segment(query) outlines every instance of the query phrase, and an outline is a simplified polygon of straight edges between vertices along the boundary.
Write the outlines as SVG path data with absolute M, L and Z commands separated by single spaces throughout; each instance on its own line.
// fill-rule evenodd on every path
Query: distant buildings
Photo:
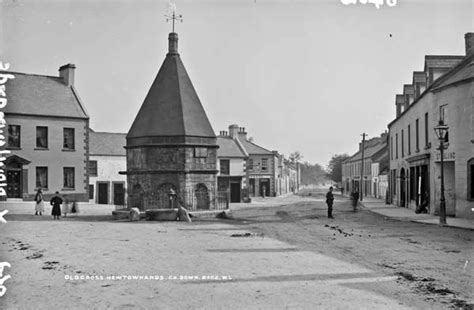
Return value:
M 390 140 L 390 185 L 391 201 L 398 206 L 415 209 L 427 204 L 430 214 L 438 214 L 440 191 L 440 160 L 439 143 L 433 129 L 441 119 L 449 126 L 447 141 L 448 146 L 445 152 L 444 177 L 447 215 L 474 218 L 474 136 L 474 108 L 472 94 L 474 75 L 474 33 L 465 34 L 466 56 L 425 56 L 424 70 L 413 73 L 412 84 L 403 86 L 403 94 L 396 95 L 396 118 L 388 125 Z
M 89 186 L 87 167 L 89 152 L 89 117 L 74 86 L 74 71 L 76 67 L 72 64 L 67 64 L 59 68 L 59 76 L 50 76 L 13 72 L 15 78 L 8 81 L 6 86 L 8 90 L 7 94 L 8 102 L 5 112 L 5 117 L 7 124 L 7 149 L 11 151 L 6 160 L 7 190 L 8 199 L 32 200 L 38 188 L 42 188 L 46 199 L 58 191 L 72 200 L 87 201 Z
M 362 196 L 369 196 L 378 198 L 385 197 L 386 193 L 386 183 L 384 187 L 384 176 L 388 170 L 388 156 L 387 133 L 382 133 L 380 137 L 376 137 L 365 141 L 364 146 L 362 146 L 362 141 L 359 145 L 359 150 L 353 155 L 347 159 L 342 164 L 342 185 L 346 193 L 354 192 L 358 192 L 362 189 Z M 364 149 L 364 157 L 362 158 L 362 148 Z M 363 159 L 363 172 L 361 171 L 362 167 L 362 161 Z

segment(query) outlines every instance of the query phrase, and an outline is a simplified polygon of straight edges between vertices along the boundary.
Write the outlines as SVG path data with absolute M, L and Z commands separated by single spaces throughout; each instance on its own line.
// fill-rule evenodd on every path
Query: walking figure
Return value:
M 53 207 L 52 210 L 52 214 L 53 218 L 59 220 L 61 215 L 61 209 L 60 205 L 63 203 L 63 199 L 59 196 L 59 192 L 57 191 L 56 190 L 56 195 L 51 198 L 50 203 Z
M 329 190 L 326 195 L 326 202 L 328 206 L 328 218 L 333 218 L 332 214 L 333 206 L 334 197 L 332 191 L 333 191 L 333 187 L 331 186 L 329 189 Z
M 35 203 L 36 201 L 35 208 L 35 215 L 38 215 L 42 216 L 42 214 L 44 211 L 44 205 L 43 196 L 41 188 L 39 188 L 35 196 Z

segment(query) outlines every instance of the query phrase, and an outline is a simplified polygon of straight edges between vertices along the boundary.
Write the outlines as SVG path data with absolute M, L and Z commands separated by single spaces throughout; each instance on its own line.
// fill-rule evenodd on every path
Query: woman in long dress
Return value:
M 43 194 L 41 189 L 38 189 L 36 194 L 35 197 L 35 203 L 36 201 L 35 208 L 35 215 L 39 215 L 42 216 L 42 214 L 44 211 L 44 205 Z

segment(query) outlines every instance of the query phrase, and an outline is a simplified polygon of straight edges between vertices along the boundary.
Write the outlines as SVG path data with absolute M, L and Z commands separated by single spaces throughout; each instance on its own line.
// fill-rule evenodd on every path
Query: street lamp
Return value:
M 446 226 L 446 208 L 444 190 L 444 158 L 443 158 L 445 146 L 445 138 L 449 128 L 448 126 L 444 124 L 444 120 L 440 119 L 438 125 L 434 127 L 435 133 L 438 138 L 440 143 L 439 145 L 441 165 L 441 184 L 440 207 L 440 212 L 439 226 Z

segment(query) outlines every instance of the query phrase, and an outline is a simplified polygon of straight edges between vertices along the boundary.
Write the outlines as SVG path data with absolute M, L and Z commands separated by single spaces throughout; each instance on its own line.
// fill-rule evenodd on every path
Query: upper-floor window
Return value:
M 403 159 L 404 155 L 404 131 L 402 128 L 401 133 L 401 156 Z
M 253 170 L 254 163 L 253 159 L 249 159 L 248 162 L 248 170 Z
M 48 188 L 48 168 L 46 167 L 36 167 L 36 187 L 44 189 L 44 188 Z
M 396 149 L 395 154 L 395 155 L 398 160 L 398 133 L 396 134 L 395 149 Z
M 268 160 L 267 158 L 263 158 L 261 161 L 261 170 L 263 171 L 267 171 L 268 169 Z
M 74 167 L 64 167 L 63 172 L 64 182 L 63 184 L 64 188 L 71 189 L 73 189 L 75 186 L 75 181 L 74 183 L 75 175 Z
M 36 147 L 39 148 L 48 148 L 48 127 L 37 126 L 36 129 Z
M 220 160 L 220 173 L 223 175 L 229 175 L 230 173 L 230 160 Z
M 97 161 L 95 160 L 90 160 L 88 166 L 88 170 L 89 176 L 97 176 L 98 174 L 98 168 Z
M 75 149 L 74 132 L 75 134 L 74 128 L 64 128 L 63 131 L 63 147 L 64 149 L 73 150 Z
M 428 113 L 425 113 L 425 147 L 428 148 L 429 146 L 429 128 L 428 117 Z
M 18 125 L 8 125 L 8 147 L 16 148 L 20 148 L 21 146 L 21 127 Z
M 415 142 L 416 152 L 419 152 L 419 119 L 416 119 L 415 128 Z
M 408 155 L 412 154 L 411 153 L 411 125 L 408 125 L 407 132 L 407 137 L 408 147 L 407 152 L 408 150 Z
M 393 154 L 393 136 L 391 136 L 390 139 L 390 156 L 392 160 L 394 159 Z
M 448 126 L 448 106 L 446 105 L 442 105 L 444 106 L 440 106 L 440 120 L 442 120 L 446 126 L 447 124 Z M 445 135 L 444 143 L 445 142 L 449 142 L 449 131 L 447 131 Z

